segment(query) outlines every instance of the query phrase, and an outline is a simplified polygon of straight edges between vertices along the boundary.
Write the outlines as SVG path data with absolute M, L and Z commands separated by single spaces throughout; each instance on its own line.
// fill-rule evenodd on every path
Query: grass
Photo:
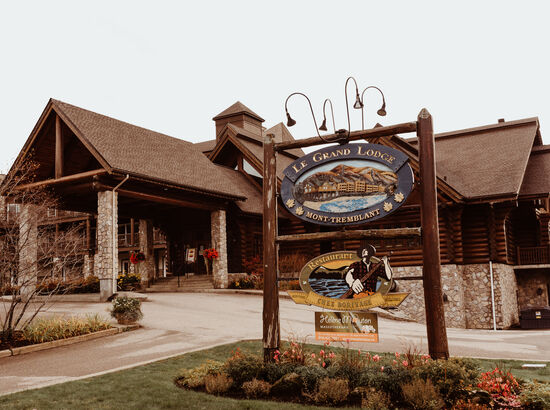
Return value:
M 192 353 L 134 368 L 95 377 L 17 393 L 0 397 L 0 409 L 109 409 L 132 408 L 163 409 L 286 409 L 328 409 L 328 407 L 305 406 L 297 404 L 250 400 L 237 400 L 213 396 L 207 394 L 184 390 L 176 387 L 172 381 L 181 368 L 194 368 L 208 359 L 225 361 L 238 346 L 244 353 L 262 354 L 261 343 L 256 341 L 248 341 L 221 346 Z M 493 369 L 495 365 L 512 371 L 515 376 L 527 379 L 533 379 L 550 381 L 550 369 L 521 369 L 522 362 L 513 360 L 497 361 L 479 359 L 480 366 L 485 370 Z

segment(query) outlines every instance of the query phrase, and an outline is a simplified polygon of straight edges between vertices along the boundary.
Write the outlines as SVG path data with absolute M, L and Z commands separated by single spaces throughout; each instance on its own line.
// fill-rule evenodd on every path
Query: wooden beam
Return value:
M 274 148 L 274 134 L 267 134 L 264 138 L 263 203 L 263 253 L 264 275 L 263 306 L 263 336 L 264 362 L 274 362 L 274 355 L 280 344 L 279 298 L 277 277 L 278 247 L 275 242 L 277 235 L 277 186 L 276 163 L 276 154 Z
M 387 136 L 405 133 L 415 132 L 417 127 L 416 122 L 409 122 L 390 126 L 378 127 L 371 129 L 351 132 L 348 141 L 352 141 L 369 138 Z M 296 148 L 300 148 L 328 143 L 340 142 L 342 134 L 331 134 L 321 137 L 315 137 L 289 142 L 282 142 L 274 144 L 275 151 L 281 151 Z
M 441 284 L 441 262 L 439 236 L 436 175 L 435 148 L 432 119 L 431 115 L 425 108 L 418 114 L 418 131 L 421 192 L 421 216 L 423 259 L 423 280 L 428 343 L 429 353 L 432 359 L 448 359 L 449 354 L 443 303 L 443 294 Z
M 54 185 L 73 182 L 90 177 L 106 173 L 108 172 L 104 169 L 98 169 L 96 170 L 88 171 L 81 173 L 71 175 L 58 178 L 45 180 L 27 184 L 16 187 L 17 190 L 23 190 L 50 185 Z
M 120 196 L 138 199 L 146 201 L 167 204 L 181 207 L 211 210 L 220 209 L 220 207 L 213 204 L 199 203 L 152 194 L 148 193 L 139 192 L 123 189 L 117 189 L 117 192 Z M 96 182 L 95 181 L 94 186 L 95 191 L 108 190 L 112 190 L 112 187 Z
M 56 114 L 55 119 L 55 178 L 58 179 L 63 177 L 64 171 L 64 141 L 61 123 L 59 115 Z
M 324 232 L 320 232 L 301 234 L 287 235 L 277 236 L 276 241 L 279 243 L 285 243 L 303 241 L 327 241 L 358 240 L 384 238 L 401 238 L 419 236 L 421 235 L 421 228 L 395 228 L 391 229 L 378 229 L 356 230 L 346 231 Z

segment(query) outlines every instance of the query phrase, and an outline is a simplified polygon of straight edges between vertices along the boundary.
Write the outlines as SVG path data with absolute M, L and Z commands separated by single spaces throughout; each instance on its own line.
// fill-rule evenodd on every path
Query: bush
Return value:
M 231 281 L 229 285 L 229 289 L 254 289 L 255 287 L 255 282 L 252 277 L 245 277 Z
M 389 395 L 383 391 L 379 391 L 373 388 L 358 387 L 352 393 L 352 394 L 359 397 L 359 402 L 362 408 L 370 410 L 384 410 L 389 409 L 391 405 L 391 401 Z
M 110 312 L 112 317 L 116 318 L 119 323 L 125 324 L 134 323 L 139 320 L 143 317 L 143 313 L 141 311 L 141 301 L 138 299 L 125 296 L 117 297 L 113 300 L 112 305 L 113 307 Z
M 443 409 L 444 403 L 430 379 L 424 380 L 420 379 L 416 379 L 411 382 L 403 385 L 402 386 L 403 399 L 407 403 L 414 409 Z
M 285 375 L 294 372 L 298 367 L 298 365 L 294 363 L 265 363 L 260 371 L 259 378 L 268 382 L 272 384 L 274 383 Z
M 59 317 L 45 318 L 36 318 L 27 326 L 23 330 L 23 334 L 24 338 L 32 343 L 41 343 L 78 336 L 103 330 L 109 329 L 111 326 L 108 321 L 97 314 L 83 317 L 76 316 L 68 318 Z
M 406 367 L 399 367 L 383 366 L 379 368 L 372 367 L 363 369 L 360 374 L 357 382 L 358 386 L 375 388 L 378 391 L 383 391 L 387 393 L 394 402 L 401 400 L 402 394 L 401 385 L 408 383 L 413 379 L 411 373 Z
M 281 280 L 283 281 L 279 281 L 279 289 L 280 291 L 291 290 L 301 290 L 300 283 L 299 285 L 299 280 Z
M 222 372 L 217 374 L 207 374 L 204 379 L 205 389 L 207 393 L 218 395 L 228 392 L 233 384 L 233 379 Z
M 448 360 L 431 360 L 422 365 L 411 370 L 411 374 L 416 378 L 419 378 L 425 381 L 430 379 L 439 392 L 441 396 L 449 406 L 459 399 L 464 398 L 467 393 L 465 388 L 471 385 L 475 385 L 478 377 L 469 368 L 464 366 L 467 362 L 462 359 L 456 360 L 450 359 Z
M 118 290 L 127 291 L 132 291 L 141 288 L 141 275 L 134 273 L 124 274 L 118 275 L 117 282 L 117 286 Z
M 520 399 L 523 406 L 528 409 L 534 409 L 539 410 L 546 409 L 550 409 L 550 384 L 544 383 L 531 382 L 527 383 L 523 386 L 523 390 L 520 395 Z
M 271 387 L 270 383 L 255 378 L 250 381 L 246 382 L 242 384 L 242 388 L 247 398 L 256 399 L 265 397 L 269 395 Z
M 205 384 L 205 376 L 211 375 L 220 374 L 224 365 L 222 362 L 208 360 L 197 368 L 181 370 L 175 380 L 176 385 L 186 388 L 193 389 L 197 389 L 204 388 Z
M 246 355 L 237 350 L 228 361 L 224 364 L 224 371 L 228 376 L 232 378 L 236 387 L 240 388 L 243 383 L 253 380 L 254 378 L 258 378 L 263 366 L 263 359 L 257 356 L 250 355 Z
M 89 276 L 67 281 L 57 280 L 48 280 L 37 284 L 37 291 L 39 295 L 62 294 L 73 294 L 94 293 L 98 293 L 100 289 L 99 279 L 93 275 Z
M 305 391 L 313 393 L 316 389 L 319 381 L 327 377 L 328 377 L 328 372 L 325 368 L 317 366 L 299 366 L 294 369 L 294 372 L 299 375 L 303 382 Z
M 291 400 L 301 396 L 302 390 L 304 386 L 303 382 L 299 375 L 293 372 L 283 376 L 272 385 L 271 392 L 272 396 L 283 399 L 287 400 Z
M 349 391 L 348 381 L 344 379 L 335 379 L 327 377 L 319 381 L 318 387 L 315 396 L 315 401 L 320 404 L 338 405 L 343 403 L 348 399 Z

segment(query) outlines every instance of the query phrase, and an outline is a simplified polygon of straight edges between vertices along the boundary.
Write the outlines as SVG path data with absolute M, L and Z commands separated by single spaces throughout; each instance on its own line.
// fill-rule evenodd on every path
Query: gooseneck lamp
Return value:
M 361 101 L 364 108 L 364 95 L 367 90 L 372 88 L 378 90 L 382 97 L 382 104 L 381 108 L 376 113 L 380 116 L 386 116 L 387 112 L 386 111 L 386 106 L 385 97 L 381 89 L 375 86 L 369 86 L 365 88 L 361 94 Z M 362 116 L 362 130 L 364 130 L 364 110 L 363 108 L 361 112 Z
M 327 98 L 324 102 L 323 105 L 323 121 L 321 127 L 320 126 L 318 130 L 327 131 L 326 120 L 326 112 L 325 110 L 327 102 L 330 104 L 330 107 L 332 119 L 334 133 L 336 133 L 333 105 L 331 100 Z

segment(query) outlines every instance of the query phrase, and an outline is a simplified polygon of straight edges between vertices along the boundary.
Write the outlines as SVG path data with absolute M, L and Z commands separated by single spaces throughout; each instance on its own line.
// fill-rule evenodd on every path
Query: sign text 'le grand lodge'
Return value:
M 382 218 L 395 211 L 404 203 L 412 189 L 414 179 L 412 170 L 408 162 L 408 156 L 398 150 L 377 144 L 351 143 L 345 145 L 333 146 L 318 150 L 298 159 L 285 169 L 281 189 L 281 198 L 286 208 L 300 219 L 317 224 L 337 226 L 360 224 Z

